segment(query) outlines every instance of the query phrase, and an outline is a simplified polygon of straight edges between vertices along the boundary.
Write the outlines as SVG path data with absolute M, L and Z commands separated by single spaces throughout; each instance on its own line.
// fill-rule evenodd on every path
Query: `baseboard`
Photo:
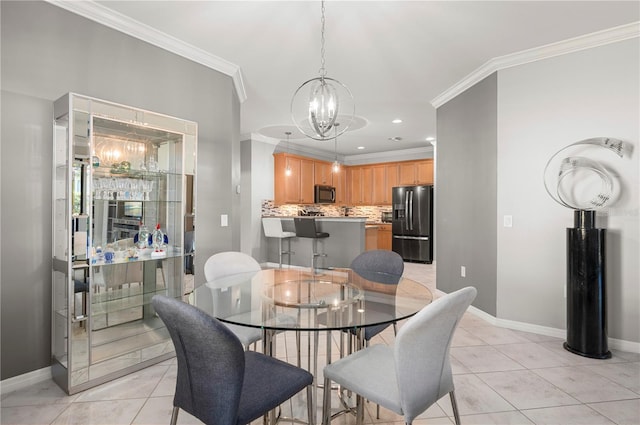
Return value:
M 0 381 L 0 394 L 3 396 L 11 392 L 25 388 L 32 385 L 52 379 L 51 367 L 46 367 L 41 369 L 30 372 L 17 376 Z
M 510 320 L 497 318 L 475 307 L 470 306 L 468 311 L 478 317 L 493 325 L 505 328 L 560 338 L 566 338 L 566 329 L 561 329 L 548 327 Z M 640 343 L 612 338 L 608 338 L 608 343 L 609 349 L 614 349 L 626 352 L 635 353 L 640 353 Z

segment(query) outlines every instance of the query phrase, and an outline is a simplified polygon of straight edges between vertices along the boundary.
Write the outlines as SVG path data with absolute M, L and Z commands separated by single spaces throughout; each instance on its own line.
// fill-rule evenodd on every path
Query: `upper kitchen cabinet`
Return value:
M 68 393 L 75 393 L 174 356 L 169 333 L 151 306 L 151 299 L 156 293 L 180 299 L 185 295 L 185 282 L 192 271 L 185 265 L 192 263 L 194 240 L 197 123 L 75 94 L 69 94 L 54 102 L 54 121 L 52 234 L 52 372 L 54 380 Z
M 348 201 L 347 180 L 347 167 L 343 166 L 340 166 L 339 170 L 333 173 L 332 181 L 336 191 L 336 205 L 346 205 Z
M 373 168 L 370 166 L 356 166 L 352 167 L 349 167 L 349 171 L 347 176 L 347 180 L 350 190 L 350 203 L 353 205 L 372 205 L 373 175 Z
M 391 163 L 387 164 L 378 164 L 372 167 L 372 203 L 375 205 L 391 205 L 392 188 L 398 185 L 398 167 L 397 163 Z
M 276 205 L 291 203 L 304 204 L 312 204 L 314 201 L 314 161 L 310 159 L 284 153 L 276 153 L 274 156 L 274 196 Z
M 314 185 L 321 185 L 332 186 L 333 184 L 332 164 L 327 162 L 321 161 L 314 161 Z
M 426 160 L 402 162 L 398 163 L 398 185 L 433 184 L 433 159 L 426 159 Z

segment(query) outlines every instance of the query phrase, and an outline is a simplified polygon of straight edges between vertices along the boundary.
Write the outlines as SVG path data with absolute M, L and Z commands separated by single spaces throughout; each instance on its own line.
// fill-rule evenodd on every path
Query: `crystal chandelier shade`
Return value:
M 352 122 L 355 114 L 355 106 L 352 93 L 346 86 L 337 80 L 326 76 L 325 61 L 324 55 L 325 51 L 324 45 L 325 39 L 325 13 L 324 1 L 322 1 L 321 12 L 321 66 L 319 72 L 319 77 L 313 78 L 305 82 L 295 91 L 291 103 L 291 114 L 294 125 L 306 136 L 315 140 L 324 141 L 334 138 L 331 133 L 340 113 L 341 121 L 343 125 L 339 134 L 347 130 Z

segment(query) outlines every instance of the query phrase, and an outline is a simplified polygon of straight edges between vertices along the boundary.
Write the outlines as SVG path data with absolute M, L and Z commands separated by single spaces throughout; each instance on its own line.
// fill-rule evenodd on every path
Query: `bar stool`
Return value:
M 311 238 L 313 243 L 312 247 L 311 268 L 315 270 L 315 260 L 317 256 L 327 257 L 326 253 L 317 253 L 317 243 L 318 239 L 328 238 L 331 234 L 324 232 L 318 232 L 316 226 L 316 220 L 311 218 L 306 218 L 294 217 L 294 223 L 297 237 L 307 238 Z
M 279 250 L 279 268 L 282 268 L 282 254 L 288 254 L 288 265 L 290 265 L 291 247 L 291 238 L 296 236 L 296 233 L 287 231 L 283 231 L 282 226 L 281 219 L 277 217 L 266 217 L 262 219 L 264 232 L 266 237 L 278 238 Z M 282 240 L 287 238 L 288 246 L 287 252 L 282 250 Z

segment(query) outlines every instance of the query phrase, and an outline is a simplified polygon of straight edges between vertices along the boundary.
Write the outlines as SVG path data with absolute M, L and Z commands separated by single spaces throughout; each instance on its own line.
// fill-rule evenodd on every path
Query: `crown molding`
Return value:
M 56 0 L 45 0 L 46 2 L 138 39 L 222 73 L 232 78 L 239 102 L 243 103 L 247 98 L 246 92 L 240 68 L 239 66 L 158 30 L 99 4 L 92 0 L 80 1 Z
M 370 163 L 402 161 L 408 160 L 432 158 L 434 150 L 432 145 L 424 147 L 389 151 L 372 153 L 348 155 L 344 157 L 345 165 L 362 165 Z
M 500 70 L 578 51 L 626 40 L 640 36 L 640 21 L 628 24 L 549 44 L 508 55 L 497 57 L 490 60 L 435 98 L 430 102 L 434 108 L 438 108 L 493 73 Z
M 240 139 L 242 141 L 258 141 L 264 143 L 270 144 L 276 146 L 280 143 L 279 139 L 263 135 L 259 133 L 252 132 L 250 133 L 245 133 L 241 134 Z

